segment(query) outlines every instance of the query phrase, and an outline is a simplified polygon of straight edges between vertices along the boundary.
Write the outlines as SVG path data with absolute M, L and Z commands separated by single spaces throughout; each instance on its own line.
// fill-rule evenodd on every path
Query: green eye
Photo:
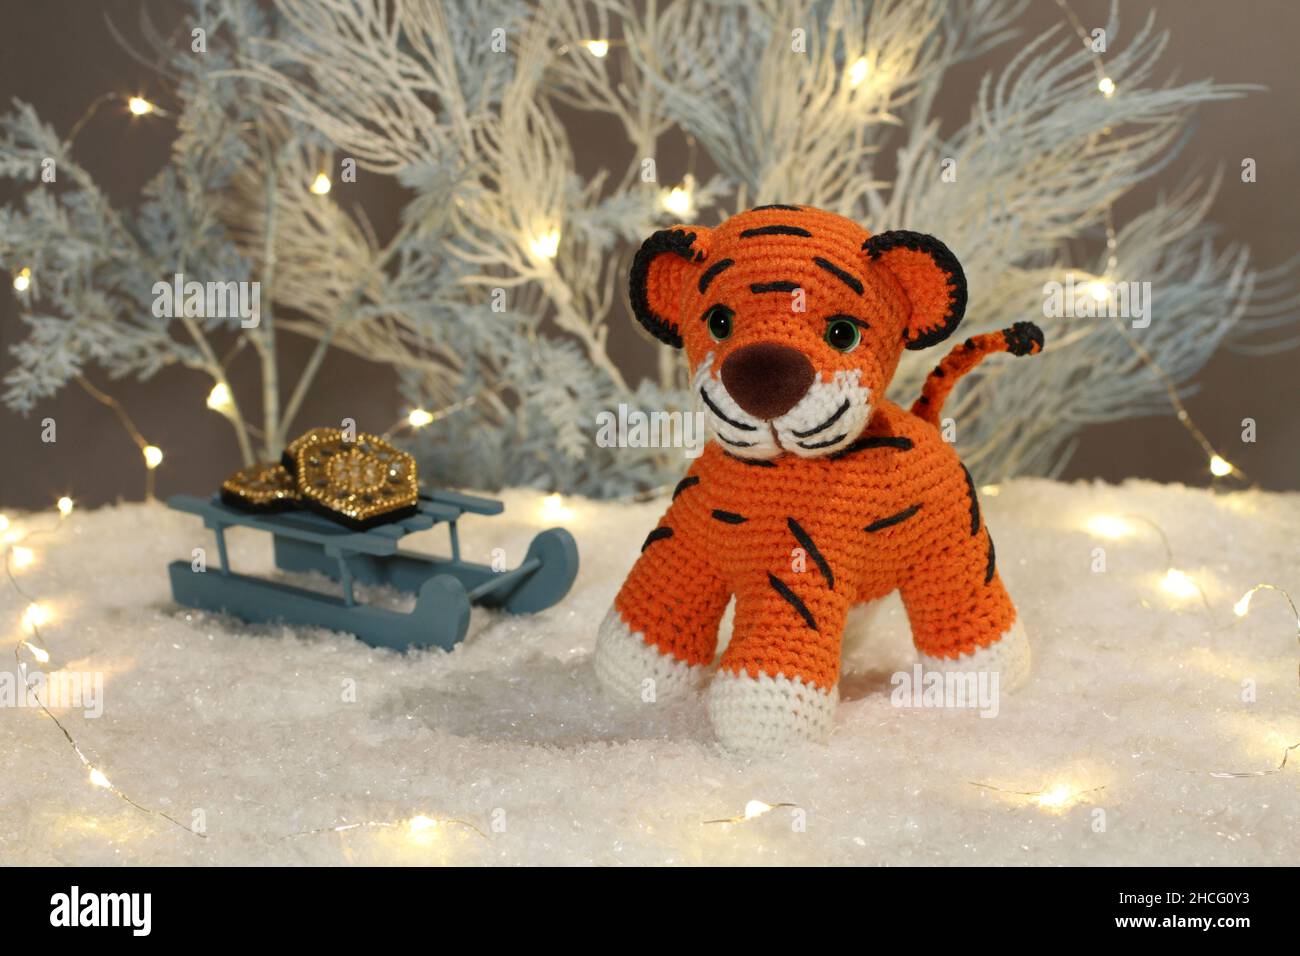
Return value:
M 824 337 L 828 345 L 841 352 L 850 352 L 860 343 L 861 335 L 858 325 L 854 322 L 844 318 L 835 318 L 828 323 Z
M 707 311 L 703 317 L 710 334 L 715 341 L 722 341 L 730 337 L 733 330 L 732 325 L 733 311 L 722 305 L 714 305 Z

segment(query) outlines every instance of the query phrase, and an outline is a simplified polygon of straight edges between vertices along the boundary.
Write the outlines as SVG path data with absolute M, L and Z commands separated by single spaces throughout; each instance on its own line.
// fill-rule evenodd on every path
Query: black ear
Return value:
M 675 226 L 655 233 L 645 240 L 634 258 L 629 277 L 629 291 L 632 308 L 637 320 L 656 338 L 676 348 L 683 345 L 678 323 L 682 299 L 688 282 L 697 278 L 706 255 L 704 247 L 709 231 L 706 227 Z
M 867 240 L 862 247 L 869 258 L 883 265 L 896 277 L 908 296 L 912 309 L 904 334 L 906 347 L 910 349 L 924 348 L 949 337 L 963 317 L 967 301 L 967 288 L 963 270 L 952 252 L 934 236 L 902 230 L 880 233 Z

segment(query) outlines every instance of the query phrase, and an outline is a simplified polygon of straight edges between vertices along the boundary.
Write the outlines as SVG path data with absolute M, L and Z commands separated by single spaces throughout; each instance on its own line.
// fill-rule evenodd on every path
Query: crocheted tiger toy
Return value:
M 1029 643 L 997 572 L 993 542 L 983 521 L 971 476 L 937 428 L 942 403 L 956 380 L 992 351 L 1024 355 L 1041 351 L 1043 334 L 1030 322 L 967 340 L 938 364 L 909 412 L 883 398 L 904 348 L 922 349 L 951 335 L 967 305 L 965 277 L 954 255 L 934 237 L 902 230 L 870 235 L 853 221 L 818 209 L 768 204 L 737 215 L 714 228 L 678 226 L 655 233 L 641 246 L 630 271 L 630 297 L 637 319 L 662 342 L 685 350 L 712 439 L 678 485 L 599 630 L 594 667 L 608 693 L 631 700 L 662 700 L 702 685 L 715 655 L 718 625 L 731 596 L 736 599 L 733 635 L 707 691 L 710 720 L 721 743 L 737 751 L 769 751 L 827 734 L 838 698 L 842 634 L 849 607 L 900 591 L 922 663 L 933 670 L 998 671 L 1002 688 L 1021 681 L 1029 669 Z

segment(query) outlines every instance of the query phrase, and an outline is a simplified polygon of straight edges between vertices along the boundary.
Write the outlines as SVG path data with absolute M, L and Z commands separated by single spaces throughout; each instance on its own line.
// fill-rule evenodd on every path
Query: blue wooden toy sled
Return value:
M 500 608 L 512 613 L 538 612 L 557 603 L 569 591 L 578 570 L 577 547 L 570 533 L 559 527 L 536 534 L 521 565 L 506 572 L 461 560 L 457 521 L 465 514 L 495 515 L 504 511 L 501 501 L 446 491 L 422 492 L 416 514 L 358 532 L 309 511 L 251 512 L 232 507 L 219 500 L 178 494 L 167 501 L 170 508 L 200 516 L 215 533 L 220 566 L 198 572 L 184 559 L 169 564 L 173 597 L 181 605 L 229 613 L 252 623 L 278 620 L 353 633 L 368 645 L 398 649 L 432 646 L 450 649 L 467 634 L 471 605 Z M 341 584 L 341 595 L 337 596 L 235 573 L 229 567 L 225 536 L 228 527 L 250 527 L 273 535 L 275 562 L 281 570 L 322 572 Z M 418 595 L 410 614 L 356 602 L 353 582 L 380 584 Z M 429 529 L 442 521 L 449 525 L 451 557 L 439 557 L 400 549 L 397 542 L 408 533 Z

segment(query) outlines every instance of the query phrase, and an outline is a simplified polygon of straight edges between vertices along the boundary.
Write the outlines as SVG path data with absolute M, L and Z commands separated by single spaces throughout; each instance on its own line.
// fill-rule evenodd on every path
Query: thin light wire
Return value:
M 150 445 L 119 401 L 93 385 L 79 374 L 75 380 L 92 397 L 112 410 L 142 454 Z M 146 466 L 146 500 L 151 501 L 155 498 L 155 468 Z
M 1162 527 L 1152 519 L 1143 515 L 1135 513 L 1124 513 L 1122 517 L 1141 522 L 1154 530 L 1161 540 L 1166 560 L 1166 573 L 1176 569 L 1173 552 L 1168 536 Z M 1211 610 L 1207 595 L 1199 582 L 1193 577 L 1188 576 L 1190 581 L 1196 589 L 1206 610 Z
M 476 394 L 451 404 L 431 413 L 431 420 L 417 427 L 423 428 L 435 423 L 475 403 L 480 396 Z M 416 426 L 410 425 L 409 416 L 400 419 L 380 436 L 387 441 L 396 432 L 406 430 L 416 430 Z
M 119 787 L 90 761 L 66 725 L 49 710 L 38 694 L 28 694 L 36 703 L 41 712 L 55 725 L 87 771 L 94 786 L 108 790 L 120 799 L 140 812 L 164 819 L 181 829 L 202 839 L 207 839 L 207 835 L 195 830 L 163 811 L 144 806 Z M 29 604 L 39 604 L 37 600 L 19 585 L 13 574 L 10 557 L 13 545 L 27 540 L 35 534 L 52 533 L 60 527 L 65 519 L 61 519 L 56 527 L 27 534 L 7 546 L 4 554 L 6 574 L 10 584 Z M 33 690 L 27 676 L 27 666 L 20 656 L 20 649 L 28 642 L 21 640 L 14 645 L 14 658 L 27 691 Z M 38 621 L 33 618 L 27 622 L 40 646 L 48 650 L 48 645 L 40 631 Z M 97 773 L 100 782 L 94 782 Z
M 1218 453 L 1193 418 L 1179 395 L 1175 381 L 1144 346 L 1132 336 L 1116 316 L 1109 317 L 1124 341 L 1138 357 L 1141 362 L 1158 376 L 1179 422 L 1198 444 L 1209 460 L 1218 459 L 1229 464 L 1231 470 L 1224 476 L 1214 475 L 1213 478 L 1236 476 L 1242 483 L 1249 480 L 1243 471 Z M 1080 19 L 1064 0 L 1055 0 L 1080 41 L 1089 52 L 1099 83 L 1107 77 L 1103 58 L 1093 49 L 1091 38 Z M 1108 256 L 1106 269 L 1109 276 L 1118 266 L 1117 248 L 1118 242 L 1114 219 L 1114 203 L 1112 199 L 1104 206 L 1104 223 Z
M 1224 461 L 1228 460 L 1219 454 L 1193 419 L 1186 406 L 1178 394 L 1175 382 L 1144 346 L 1133 337 L 1117 317 L 1109 317 L 1119 333 L 1147 367 L 1153 370 L 1160 379 L 1163 388 L 1176 412 L 1177 419 L 1200 446 L 1208 459 L 1219 458 Z M 1236 475 L 1243 481 L 1248 481 L 1245 471 L 1230 462 L 1232 470 L 1225 477 Z
M 757 801 L 763 804 L 764 809 L 756 813 L 749 813 L 747 808 L 740 816 L 702 821 L 702 825 L 731 824 L 745 823 L 763 816 L 779 808 L 798 808 L 797 804 L 789 802 L 782 802 L 774 804 L 768 804 L 764 801 Z
M 1045 796 L 1051 792 L 1051 788 L 1043 788 L 1032 791 L 1008 789 L 985 783 L 974 781 L 968 781 L 969 784 L 975 787 L 1007 795 L 1034 798 Z M 1082 790 L 1071 790 L 1069 799 L 1072 803 L 1077 801 L 1085 795 L 1106 790 L 1105 784 Z
M 478 827 L 472 823 L 459 819 L 422 816 L 399 821 L 365 821 L 349 824 L 314 828 L 289 834 L 280 839 L 286 840 L 306 836 L 332 832 L 339 833 L 360 829 L 397 829 L 414 830 L 411 819 L 424 819 L 438 826 L 453 825 L 469 829 L 483 839 L 488 839 L 487 835 Z
M 1270 590 L 1280 593 L 1288 605 L 1295 623 L 1297 644 L 1300 644 L 1300 611 L 1289 592 L 1282 587 L 1269 583 L 1261 583 L 1252 587 L 1238 602 L 1238 607 L 1244 603 L 1245 610 L 1239 615 L 1243 617 L 1249 613 L 1250 603 L 1252 596 L 1262 590 Z M 1241 772 L 1219 771 L 1205 771 L 1209 776 L 1222 779 L 1229 778 L 1243 778 L 1267 776 L 1279 773 L 1286 767 L 1291 753 L 1300 748 L 1300 740 L 1284 749 L 1279 764 L 1274 768 L 1265 770 Z M 1300 685 L 1300 660 L 1297 664 L 1297 680 Z

